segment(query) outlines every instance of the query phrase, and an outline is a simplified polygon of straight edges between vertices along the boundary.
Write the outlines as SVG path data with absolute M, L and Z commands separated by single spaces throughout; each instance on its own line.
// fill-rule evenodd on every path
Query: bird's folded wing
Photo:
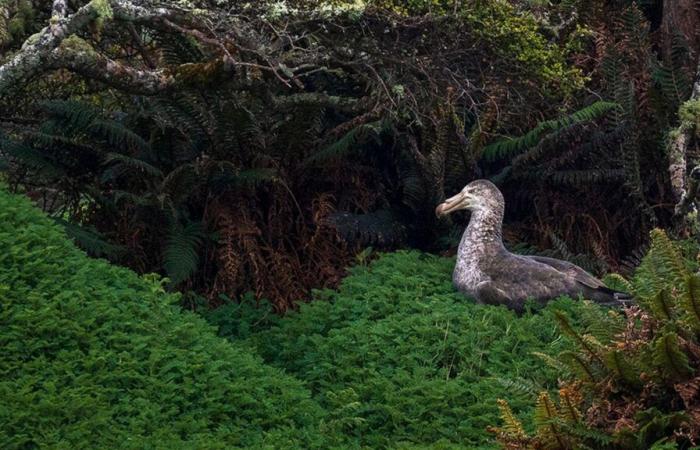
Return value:
M 556 269 L 561 272 L 566 274 L 578 282 L 593 289 L 605 288 L 604 283 L 581 268 L 569 262 L 553 258 L 541 256 L 528 256 L 526 257 L 537 262 L 545 264 Z

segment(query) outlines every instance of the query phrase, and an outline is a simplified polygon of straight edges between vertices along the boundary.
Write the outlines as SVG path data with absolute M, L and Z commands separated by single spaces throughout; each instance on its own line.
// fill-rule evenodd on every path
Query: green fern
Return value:
M 175 223 L 170 227 L 166 241 L 163 257 L 163 266 L 172 285 L 176 285 L 188 279 L 197 269 L 199 265 L 199 250 L 204 242 L 205 236 L 204 228 L 201 223 L 192 222 L 184 226 Z
M 568 365 L 569 369 L 572 373 L 576 374 L 579 379 L 589 382 L 596 382 L 599 378 L 598 371 L 592 366 L 589 360 L 577 352 L 571 351 L 565 351 L 558 355 L 558 358 Z
M 381 120 L 360 125 L 345 133 L 345 135 L 330 145 L 316 152 L 307 158 L 304 163 L 308 165 L 347 155 L 351 152 L 362 148 L 362 143 L 371 139 L 379 143 L 382 133 L 388 129 L 388 121 Z
M 635 366 L 634 362 L 630 359 L 622 352 L 618 350 L 612 350 L 605 354 L 604 358 L 607 369 L 610 369 L 616 378 L 632 386 L 641 386 L 641 381 L 639 377 L 639 368 Z
M 104 139 L 112 148 L 121 150 L 128 153 L 140 152 L 144 153 L 149 151 L 150 145 L 140 136 L 122 124 L 115 121 L 102 119 L 98 118 L 93 121 L 86 130 L 91 135 L 99 139 Z
M 489 145 L 484 148 L 482 155 L 488 161 L 495 161 L 495 160 L 513 156 L 528 148 L 535 146 L 542 138 L 545 134 L 582 122 L 586 122 L 596 120 L 602 117 L 610 111 L 620 107 L 615 103 L 602 101 L 598 101 L 569 115 L 559 119 L 549 120 L 541 123 L 524 135 L 516 138 L 505 139 Z
M 691 275 L 686 280 L 684 292 L 680 295 L 679 303 L 685 312 L 689 322 L 695 331 L 700 331 L 700 277 L 697 275 Z
M 153 178 L 158 179 L 164 175 L 160 169 L 145 161 L 119 153 L 109 152 L 104 157 L 103 163 L 108 169 L 103 174 L 101 178 L 106 181 L 115 178 L 119 175 L 123 175 L 128 172 L 135 171 Z
M 599 349 L 597 348 L 597 344 L 591 341 L 590 336 L 582 335 L 572 326 L 567 316 L 562 311 L 555 311 L 555 317 L 562 332 L 567 335 L 583 349 L 590 358 L 602 364 L 603 362 Z
M 666 289 L 662 289 L 655 295 L 646 301 L 655 317 L 656 318 L 664 322 L 672 320 L 675 316 L 674 309 L 675 307 L 673 298 Z
M 534 410 L 534 421 L 537 428 L 537 434 L 544 448 L 554 450 L 564 450 L 568 448 L 566 437 L 561 432 L 557 424 L 560 414 L 555 404 L 546 391 L 540 394 Z
M 89 254 L 96 257 L 116 258 L 122 255 L 126 252 L 126 248 L 120 245 L 116 245 L 109 242 L 93 227 L 88 227 L 73 223 L 67 221 L 59 218 L 54 218 L 55 221 L 63 227 L 68 237 L 72 239 L 79 247 L 83 249 Z
M 685 352 L 680 348 L 679 337 L 675 332 L 667 332 L 656 339 L 653 345 L 652 356 L 654 364 L 668 377 L 674 380 L 680 380 L 684 379 L 693 373 L 693 369 L 689 366 L 689 359 Z

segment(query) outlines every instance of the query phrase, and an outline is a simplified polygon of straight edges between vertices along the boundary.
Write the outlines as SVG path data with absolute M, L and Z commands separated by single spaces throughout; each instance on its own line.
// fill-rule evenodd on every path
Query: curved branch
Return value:
M 74 14 L 67 17 L 59 18 L 52 18 L 52 23 L 28 39 L 17 53 L 6 63 L 0 66 L 0 94 L 17 87 L 44 71 L 51 58 L 51 53 L 69 36 L 83 29 L 100 16 L 103 11 L 98 0 L 94 0 L 78 9 Z
M 78 50 L 67 48 L 59 48 L 54 52 L 50 66 L 56 69 L 66 69 L 91 79 L 103 82 L 108 85 L 135 94 L 151 95 L 168 90 L 175 85 L 175 77 L 166 70 L 140 70 L 121 64 L 94 51 L 87 50 Z

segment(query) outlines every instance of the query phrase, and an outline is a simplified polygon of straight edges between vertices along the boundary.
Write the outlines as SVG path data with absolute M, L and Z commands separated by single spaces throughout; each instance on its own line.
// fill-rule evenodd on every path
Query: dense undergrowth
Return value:
M 158 280 L 138 277 L 131 271 L 86 257 L 67 240 L 62 231 L 25 199 L 0 192 L 0 404 L 0 448 L 229 448 L 234 445 L 258 448 L 273 444 L 287 448 L 311 446 L 320 436 L 312 430 L 324 414 L 301 382 L 261 363 L 257 357 L 216 337 L 205 321 L 174 306 L 178 297 L 164 293 Z
M 0 414 L 0 445 L 4 448 L 64 447 L 199 448 L 247 447 L 256 448 L 382 448 L 473 448 L 494 446 L 484 428 L 497 421 L 497 397 L 509 398 L 514 409 L 526 415 L 532 409 L 529 395 L 520 395 L 514 386 L 532 384 L 532 391 L 555 386 L 555 371 L 539 361 L 532 351 L 558 352 L 567 345 L 559 339 L 553 312 L 562 309 L 572 314 L 589 310 L 566 300 L 520 318 L 505 309 L 475 305 L 452 291 L 449 280 L 451 261 L 410 251 L 386 255 L 369 266 L 357 266 L 338 291 L 317 292 L 318 301 L 303 305 L 299 312 L 283 317 L 245 314 L 245 305 L 224 307 L 208 316 L 232 342 L 214 336 L 214 330 L 193 314 L 179 311 L 176 296 L 164 293 L 159 282 L 87 257 L 64 237 L 63 231 L 21 197 L 0 193 L 0 346 L 0 397 L 4 399 Z
M 497 398 L 510 398 L 515 411 L 530 410 L 531 390 L 556 387 L 556 373 L 532 352 L 558 352 L 568 347 L 560 338 L 553 312 L 564 310 L 575 316 L 598 314 L 598 309 L 585 308 L 571 301 L 557 301 L 538 313 L 527 313 L 519 318 L 504 308 L 476 305 L 453 290 L 450 279 L 453 261 L 416 252 L 398 252 L 385 255 L 370 265 L 355 267 L 337 291 L 326 290 L 316 293 L 316 301 L 301 306 L 300 310 L 280 319 L 271 314 L 260 320 L 244 306 L 230 305 L 209 314 L 209 320 L 220 325 L 223 334 L 235 341 L 243 340 L 253 344 L 266 361 L 305 381 L 313 394 L 334 420 L 333 433 L 342 434 L 353 443 L 372 448 L 419 445 L 441 445 L 447 448 L 476 448 L 489 445 L 490 439 L 484 430 L 498 418 Z
M 512 394 L 508 382 L 518 377 L 537 380 L 545 385 L 556 377 L 531 352 L 561 349 L 561 342 L 556 342 L 557 330 L 549 310 L 540 315 L 527 315 L 520 320 L 505 309 L 474 305 L 453 291 L 450 280 L 452 262 L 415 253 L 396 253 L 383 258 L 369 269 L 359 269 L 344 283 L 339 292 L 327 292 L 322 295 L 328 302 L 315 302 L 277 327 L 252 337 L 257 347 L 266 360 L 289 371 L 307 382 L 321 403 L 327 407 L 344 394 L 356 401 L 354 415 L 364 420 L 352 424 L 351 430 L 365 445 L 376 447 L 398 442 L 416 442 L 429 443 L 442 440 L 454 444 L 473 446 L 484 444 L 483 431 L 496 413 L 494 399 Z

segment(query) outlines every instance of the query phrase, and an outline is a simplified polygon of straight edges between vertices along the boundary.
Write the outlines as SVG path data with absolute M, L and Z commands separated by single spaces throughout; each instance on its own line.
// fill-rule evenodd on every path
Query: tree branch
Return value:
M 58 69 L 64 68 L 88 78 L 100 81 L 106 84 L 134 94 L 153 95 L 167 90 L 174 86 L 176 78 L 165 70 L 139 70 L 119 63 L 89 49 L 74 49 L 65 46 L 55 50 L 49 66 Z
M 130 92 L 150 95 L 170 88 L 175 82 L 175 77 L 164 69 L 156 71 L 154 62 L 145 58 L 152 70 L 139 70 L 122 64 L 108 58 L 94 50 L 91 45 L 76 35 L 97 19 L 106 17 L 134 23 L 153 21 L 165 21 L 173 25 L 169 20 L 184 17 L 180 11 L 157 7 L 148 8 L 146 1 L 133 2 L 126 0 L 92 0 L 67 17 L 67 0 L 54 0 L 52 6 L 52 15 L 50 24 L 28 39 L 17 53 L 7 62 L 0 67 L 0 95 L 5 94 L 48 70 L 66 69 Z
M 697 177 L 700 177 L 700 170 L 697 166 L 692 170 L 691 174 L 687 175 L 687 159 L 688 147 L 693 138 L 694 128 L 692 125 L 681 123 L 677 129 L 672 133 L 673 137 L 669 145 L 669 169 L 670 179 L 673 191 L 678 201 L 675 207 L 675 215 L 678 216 L 686 214 L 694 203 L 697 195 Z M 695 101 L 700 99 L 700 61 L 699 59 L 692 91 L 689 101 Z
M 67 37 L 83 29 L 97 18 L 102 11 L 94 0 L 78 9 L 74 14 L 67 17 L 52 19 L 52 23 L 27 40 L 17 54 L 6 63 L 0 67 L 0 94 L 19 86 L 45 70 L 47 62 L 49 62 L 51 54 Z

